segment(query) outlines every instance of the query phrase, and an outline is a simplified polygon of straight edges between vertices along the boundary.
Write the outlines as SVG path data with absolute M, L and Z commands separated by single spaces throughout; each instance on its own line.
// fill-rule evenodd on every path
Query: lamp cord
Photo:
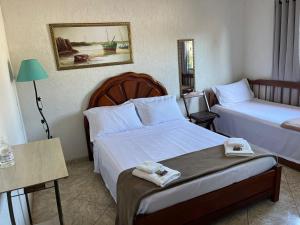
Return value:
M 42 118 L 41 122 L 45 131 L 47 135 L 47 138 L 50 139 L 53 137 L 51 136 L 49 126 L 45 117 L 42 111 L 43 107 L 42 101 L 41 97 L 38 96 L 37 91 L 36 84 L 34 80 L 33 81 L 35 94 L 36 102 L 37 107 L 40 114 Z

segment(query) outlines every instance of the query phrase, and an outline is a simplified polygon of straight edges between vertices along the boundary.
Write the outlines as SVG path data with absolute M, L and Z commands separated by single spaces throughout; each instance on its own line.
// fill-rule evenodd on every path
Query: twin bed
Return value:
M 215 218 L 229 211 L 263 198 L 269 198 L 273 201 L 278 201 L 279 196 L 281 169 L 274 157 L 263 157 L 246 162 L 181 184 L 155 193 L 142 199 L 137 210 L 134 220 L 134 225 L 161 224 L 167 225 L 196 224 L 208 224 Z M 115 200 L 117 200 L 117 189 L 118 177 L 122 172 L 147 160 L 160 161 L 180 156 L 200 150 L 222 145 L 227 138 L 184 120 L 176 120 L 136 129 L 102 135 L 90 142 L 90 131 L 88 119 L 84 118 L 90 160 L 94 159 L 95 172 L 100 173 L 106 186 Z M 149 75 L 129 72 L 109 79 L 92 94 L 89 104 L 88 109 L 101 106 L 120 105 L 131 99 L 159 96 L 167 95 L 166 89 Z
M 219 104 L 214 94 L 210 94 L 210 103 L 212 110 L 221 116 L 214 121 L 218 132 L 230 137 L 242 137 L 254 144 L 270 150 L 280 157 L 278 161 L 300 171 L 300 132 L 295 130 L 283 128 L 282 124 L 286 121 L 300 118 L 300 101 L 299 97 L 300 89 L 300 83 L 294 82 L 263 80 L 254 80 L 249 82 L 251 88 L 256 97 L 248 101 L 240 102 L 226 106 Z

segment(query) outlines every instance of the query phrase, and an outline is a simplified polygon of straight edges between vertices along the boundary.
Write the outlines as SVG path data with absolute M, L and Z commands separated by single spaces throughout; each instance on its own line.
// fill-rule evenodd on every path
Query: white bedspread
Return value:
M 295 162 L 300 163 L 300 132 L 287 129 L 280 127 L 281 123 L 287 120 L 298 118 L 300 118 L 300 108 L 298 107 L 269 102 L 257 99 L 253 99 L 255 100 L 235 104 L 229 107 L 226 107 L 219 105 L 212 106 L 212 110 L 220 115 L 215 121 L 217 131 L 229 136 L 236 137 L 243 137 L 252 143 L 270 150 L 280 156 Z
M 225 137 L 212 132 L 186 121 L 173 121 L 150 127 L 99 137 L 94 143 L 94 154 L 95 172 L 100 173 L 106 185 L 114 199 L 116 199 L 116 187 L 119 174 L 126 169 L 134 167 L 146 160 L 159 161 L 202 149 L 222 144 L 226 138 Z M 275 160 L 271 157 L 259 159 L 210 175 L 152 195 L 142 200 L 138 213 L 150 213 L 158 210 L 212 191 L 221 188 L 263 172 L 269 169 L 276 164 Z

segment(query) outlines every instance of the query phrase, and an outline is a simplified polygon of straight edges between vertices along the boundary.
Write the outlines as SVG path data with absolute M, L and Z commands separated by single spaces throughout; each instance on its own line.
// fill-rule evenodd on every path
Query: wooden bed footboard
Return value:
M 276 166 L 271 169 L 258 175 L 209 193 L 158 211 L 150 214 L 141 215 L 137 215 L 135 221 L 134 225 L 196 225 L 209 224 L 217 218 L 231 211 L 247 205 L 261 199 L 269 198 L 274 202 L 278 201 L 279 197 L 281 177 L 281 166 Z

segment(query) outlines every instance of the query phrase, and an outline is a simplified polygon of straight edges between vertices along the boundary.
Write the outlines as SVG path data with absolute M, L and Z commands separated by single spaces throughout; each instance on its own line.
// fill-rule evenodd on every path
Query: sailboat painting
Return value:
M 75 69 L 80 68 L 104 66 L 134 63 L 133 61 L 131 41 L 130 22 L 119 22 L 117 23 L 75 23 L 51 24 L 49 25 L 56 62 L 58 70 Z

